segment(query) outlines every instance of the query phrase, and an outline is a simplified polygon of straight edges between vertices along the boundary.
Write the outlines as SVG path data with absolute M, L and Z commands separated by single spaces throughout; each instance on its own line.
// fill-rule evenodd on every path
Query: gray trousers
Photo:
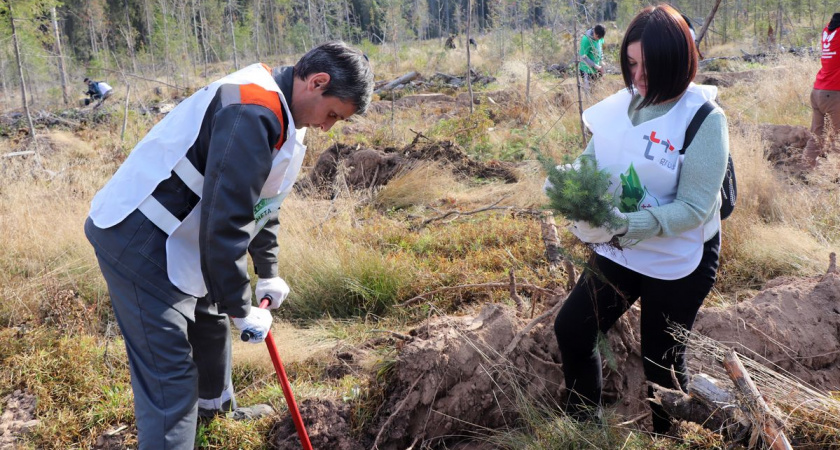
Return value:
M 135 403 L 135 411 L 139 448 L 145 450 L 193 449 L 199 411 L 204 415 L 212 415 L 235 408 L 231 378 L 231 343 L 228 316 L 216 313 L 216 307 L 206 298 L 187 297 L 175 305 L 163 300 L 126 276 L 97 252 L 100 267 L 107 283 L 114 311 L 126 345 Z M 194 321 L 178 311 L 194 310 Z M 150 280 L 170 284 L 168 280 Z

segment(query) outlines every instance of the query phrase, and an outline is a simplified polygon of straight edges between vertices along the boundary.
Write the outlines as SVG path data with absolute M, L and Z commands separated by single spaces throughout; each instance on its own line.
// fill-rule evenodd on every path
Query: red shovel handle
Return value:
M 268 350 L 277 375 L 280 382 L 285 399 L 304 450 L 311 450 L 313 449 L 304 425 L 297 405 L 292 392 L 291 387 L 272 335 L 269 330 L 265 339 Z M 270 303 L 270 298 L 263 298 L 260 303 L 260 308 L 266 308 Z

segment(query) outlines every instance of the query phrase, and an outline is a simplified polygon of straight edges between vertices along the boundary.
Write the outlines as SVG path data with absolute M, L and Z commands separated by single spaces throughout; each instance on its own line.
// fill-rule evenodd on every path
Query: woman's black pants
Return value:
M 578 419 L 585 418 L 600 405 L 602 386 L 602 363 L 596 345 L 599 333 L 606 333 L 637 299 L 641 298 L 641 348 L 644 372 L 647 380 L 668 388 L 675 388 L 671 374 L 672 366 L 682 387 L 686 387 L 688 380 L 683 346 L 667 330 L 673 323 L 690 331 L 700 307 L 715 281 L 719 262 L 720 234 L 704 243 L 703 255 L 698 266 L 691 274 L 676 280 L 662 280 L 640 274 L 599 255 L 594 256 L 593 265 L 582 274 L 575 287 L 561 308 L 555 321 L 555 332 L 560 350 L 568 397 L 566 412 Z M 652 404 L 654 432 L 666 432 L 670 426 L 670 419 L 660 406 Z M 600 275 L 593 273 L 592 266 Z M 647 390 L 652 396 L 652 387 Z

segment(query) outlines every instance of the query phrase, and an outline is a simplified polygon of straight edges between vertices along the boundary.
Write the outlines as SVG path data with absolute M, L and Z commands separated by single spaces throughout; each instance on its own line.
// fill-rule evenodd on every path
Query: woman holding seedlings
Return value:
M 684 347 L 667 332 L 671 324 L 691 329 L 700 306 L 715 282 L 720 249 L 720 191 L 728 159 L 728 129 L 724 113 L 717 107 L 707 116 L 682 155 L 688 124 L 702 105 L 716 97 L 716 87 L 693 85 L 699 59 L 687 23 L 675 9 L 665 4 L 645 8 L 631 21 L 621 45 L 620 62 L 626 88 L 584 111 L 584 120 L 593 136 L 581 158 L 594 158 L 600 168 L 611 173 L 610 191 L 614 196 L 619 229 L 600 228 L 583 221 L 573 223 L 570 230 L 585 243 L 602 244 L 618 237 L 622 248 L 594 245 L 595 255 L 556 317 L 555 326 L 568 393 L 567 413 L 581 421 L 598 415 L 602 386 L 601 359 L 596 349 L 596 342 L 639 298 L 641 302 L 641 346 L 645 375 L 650 382 L 675 389 L 671 369 L 684 387 L 687 383 Z M 664 433 L 670 429 L 670 419 L 660 406 L 651 404 L 654 431 Z

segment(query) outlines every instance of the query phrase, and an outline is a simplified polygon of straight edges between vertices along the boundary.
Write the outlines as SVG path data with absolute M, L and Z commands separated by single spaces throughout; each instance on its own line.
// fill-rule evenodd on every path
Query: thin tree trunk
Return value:
M 58 27 L 56 9 L 54 6 L 51 10 L 51 16 L 54 34 L 55 36 L 55 46 L 58 58 L 60 77 L 63 99 L 65 105 L 69 105 L 69 99 L 67 89 L 67 79 L 61 43 L 61 39 Z
M 579 63 L 580 57 L 578 49 L 577 32 L 577 15 L 573 19 L 573 37 L 572 42 L 574 54 L 575 56 L 573 69 L 575 74 L 578 100 L 579 114 L 582 142 L 585 146 L 587 142 L 585 129 L 585 125 L 582 116 L 583 112 L 582 105 L 582 100 L 581 85 Z
M 161 17 L 163 21 L 164 39 L 165 44 L 164 47 L 164 63 L 163 67 L 166 78 L 168 82 L 172 83 L 172 79 L 170 71 L 170 63 L 169 46 L 170 38 L 168 32 L 168 17 L 167 4 L 166 0 L 160 0 L 162 11 Z
M 19 44 L 16 32 L 15 21 L 12 6 L 10 1 L 6 0 L 9 10 L 10 21 L 13 41 L 21 86 L 21 97 L 24 110 L 26 115 L 31 137 L 34 139 L 36 135 L 35 133 L 34 124 L 31 117 L 29 106 L 26 94 L 26 87 Z
M 186 14 L 186 0 L 181 0 L 179 3 L 179 11 L 182 46 L 183 58 L 181 59 L 182 63 L 178 65 L 181 67 L 182 73 L 183 85 L 187 86 L 191 86 L 190 77 L 187 68 L 186 60 L 192 61 L 193 59 L 188 48 Z
M 261 60 L 260 40 L 261 34 L 260 28 L 261 22 L 261 0 L 255 0 L 254 4 L 255 10 L 254 25 L 253 23 L 254 33 L 255 54 L 257 62 Z
M 6 100 L 8 96 L 8 89 L 6 79 L 6 63 L 7 59 L 4 57 L 7 55 L 3 54 L 4 58 L 0 58 L 0 85 L 2 88 L 3 99 Z
M 121 132 L 120 139 L 120 147 L 124 143 L 124 139 L 126 131 L 128 118 L 128 109 L 131 86 L 130 84 L 127 84 L 126 89 L 126 97 L 124 109 L 124 119 Z
M 195 0 L 190 0 L 190 9 L 191 23 L 193 27 L 193 35 L 194 41 L 190 42 L 190 47 L 192 47 L 191 58 L 192 63 L 193 67 L 193 75 L 197 74 L 197 63 L 199 56 L 196 54 L 199 50 L 199 39 L 197 22 L 198 20 L 195 2 Z
M 230 31 L 232 40 L 233 52 L 234 66 L 235 70 L 239 70 L 239 65 L 234 25 L 233 14 L 234 13 L 233 8 L 232 1 L 228 0 L 228 7 L 229 19 Z
M 312 46 L 314 46 L 314 42 L 316 42 L 314 31 L 314 25 L 315 23 L 312 11 L 312 7 L 311 0 L 307 0 L 307 6 L 309 18 L 309 22 L 310 40 L 312 42 Z
M 467 66 L 467 81 L 469 96 L 470 116 L 474 112 L 473 97 L 473 93 L 471 81 L 472 76 L 471 75 L 472 70 L 471 67 L 471 47 L 470 42 L 472 6 L 472 0 L 468 0 L 468 10 L 466 30 L 466 34 L 467 40 L 466 44 Z
M 130 55 L 132 64 L 132 68 L 133 72 L 137 72 L 136 56 L 133 37 L 133 30 L 129 14 L 129 7 L 128 0 L 124 0 L 125 16 L 125 26 L 126 28 L 124 33 L 127 45 Z
M 91 50 L 94 58 L 98 59 L 98 46 L 95 37 L 95 26 L 92 15 L 91 11 L 91 7 L 90 3 L 87 4 L 88 20 L 89 24 L 88 27 L 89 37 L 91 46 Z
M 154 33 L 154 29 L 152 27 L 152 23 L 150 19 L 149 4 L 148 0 L 144 0 L 144 13 L 146 24 L 145 43 L 151 57 L 152 71 L 152 76 L 155 76 L 157 72 L 156 69 L 156 62 L 153 42 L 152 37 Z
M 203 78 L 205 78 L 205 82 L 208 75 L 208 66 L 209 62 L 208 58 L 207 39 L 206 35 L 207 29 L 204 12 L 204 6 L 201 2 L 201 0 L 199 0 L 199 5 L 198 10 L 200 23 L 201 35 L 201 44 L 203 55 L 204 62 L 203 73 Z
M 708 16 L 707 16 L 703 26 L 700 31 L 697 35 L 696 42 L 698 46 L 701 42 L 714 18 L 720 4 L 722 0 L 715 0 L 715 3 L 711 11 Z

